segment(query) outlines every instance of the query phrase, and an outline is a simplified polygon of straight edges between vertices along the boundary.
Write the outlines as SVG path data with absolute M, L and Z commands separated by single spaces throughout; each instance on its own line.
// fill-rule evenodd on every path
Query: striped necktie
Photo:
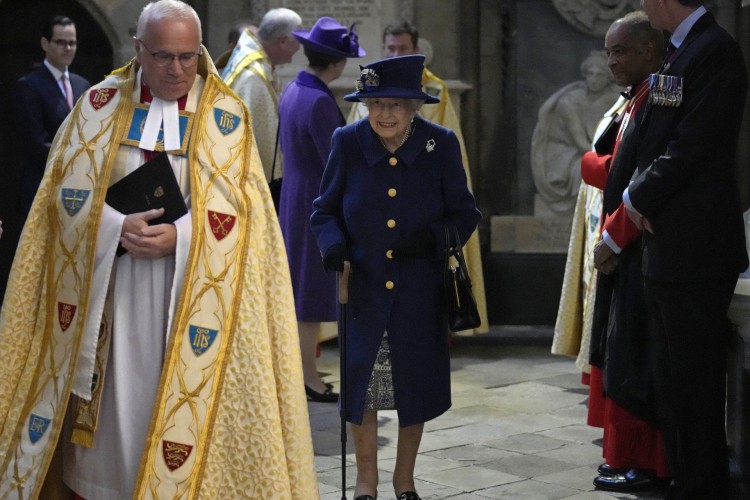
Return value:
M 670 41 L 667 46 L 665 52 L 665 56 L 663 62 L 659 71 L 660 74 L 668 70 L 674 58 L 677 48 L 674 44 Z
M 665 59 L 667 63 L 671 63 L 673 59 L 677 49 L 677 47 L 671 42 L 670 41 L 666 49 L 666 55 Z

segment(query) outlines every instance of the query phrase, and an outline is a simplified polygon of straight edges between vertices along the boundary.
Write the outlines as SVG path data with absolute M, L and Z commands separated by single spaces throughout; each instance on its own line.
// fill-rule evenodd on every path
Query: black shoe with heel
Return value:
M 332 387 L 326 386 L 326 390 L 322 393 L 318 393 L 306 385 L 305 386 L 305 390 L 307 397 L 308 401 L 318 402 L 323 403 L 334 403 L 338 401 L 338 394 L 332 391 Z

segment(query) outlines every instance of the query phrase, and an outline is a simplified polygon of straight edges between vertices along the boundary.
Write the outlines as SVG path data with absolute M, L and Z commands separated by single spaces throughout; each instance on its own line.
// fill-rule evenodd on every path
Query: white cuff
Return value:
M 610 249 L 612 249 L 615 254 L 620 254 L 622 250 L 612 238 L 605 229 L 602 235 L 602 239 L 606 245 L 610 247 Z
M 627 210 L 636 212 L 639 215 L 641 215 L 633 205 L 630 199 L 629 192 L 629 187 L 623 191 L 622 200 Z

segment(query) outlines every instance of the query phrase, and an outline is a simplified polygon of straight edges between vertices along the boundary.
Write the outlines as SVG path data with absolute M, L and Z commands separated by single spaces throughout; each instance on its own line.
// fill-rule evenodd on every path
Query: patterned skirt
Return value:
M 365 410 L 391 410 L 396 409 L 395 397 L 392 376 L 390 354 L 390 350 L 387 336 L 387 332 L 385 332 L 378 351 L 373 369 L 366 393 L 365 404 Z

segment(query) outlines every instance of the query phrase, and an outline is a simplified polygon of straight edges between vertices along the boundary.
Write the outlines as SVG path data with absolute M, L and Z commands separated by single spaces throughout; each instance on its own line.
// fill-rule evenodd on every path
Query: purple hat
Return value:
M 353 30 L 353 25 L 349 30 L 344 26 L 340 25 L 335 19 L 328 17 L 321 17 L 316 22 L 312 29 L 308 31 L 302 30 L 295 30 L 291 33 L 301 44 L 317 52 L 328 55 L 348 58 L 361 57 L 365 56 L 365 51 L 359 47 L 358 40 L 358 36 Z
M 425 59 L 423 55 L 407 55 L 380 60 L 363 67 L 359 78 L 355 82 L 357 92 L 344 96 L 344 100 L 352 102 L 363 99 L 383 97 L 392 98 L 421 99 L 427 104 L 438 103 L 439 99 L 422 91 L 422 76 Z

